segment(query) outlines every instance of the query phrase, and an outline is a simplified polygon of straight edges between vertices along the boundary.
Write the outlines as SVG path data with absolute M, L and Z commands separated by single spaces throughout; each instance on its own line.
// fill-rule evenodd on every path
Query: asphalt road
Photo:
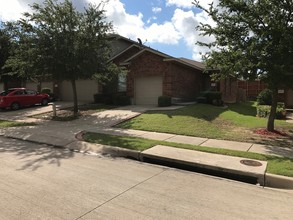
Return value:
M 174 169 L 147 164 L 125 159 L 105 157 L 100 155 L 89 155 L 51 148 L 45 145 L 41 145 L 0 137 L 0 220 L 69 219 L 149 219 L 265 219 L 292 219 L 293 213 L 293 191 L 280 191 L 211 177 Z

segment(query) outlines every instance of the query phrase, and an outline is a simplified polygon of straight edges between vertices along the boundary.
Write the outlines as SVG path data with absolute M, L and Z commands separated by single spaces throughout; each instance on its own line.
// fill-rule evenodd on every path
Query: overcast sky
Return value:
M 106 12 L 107 19 L 113 22 L 115 32 L 125 37 L 135 40 L 139 37 L 146 45 L 175 57 L 183 57 L 197 60 L 201 60 L 200 52 L 205 52 L 207 48 L 201 48 L 195 44 L 198 40 L 206 42 L 211 40 L 211 38 L 199 36 L 199 33 L 195 29 L 199 22 L 208 23 L 213 23 L 203 12 L 199 10 L 192 4 L 192 0 L 109 0 L 108 4 L 106 4 L 104 8 Z M 29 4 L 36 2 L 40 3 L 44 0 L 0 0 L 0 17 L 2 21 L 13 20 L 20 18 L 22 13 L 30 10 Z M 82 10 L 89 3 L 99 4 L 102 0 L 72 0 L 77 9 Z M 212 0 L 200 0 L 206 7 Z

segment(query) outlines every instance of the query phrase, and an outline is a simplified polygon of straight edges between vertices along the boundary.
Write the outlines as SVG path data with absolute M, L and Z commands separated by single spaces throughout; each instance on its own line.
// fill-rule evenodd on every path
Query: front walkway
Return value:
M 286 122 L 291 123 L 293 123 L 293 111 L 292 108 L 290 112 L 287 112 L 286 118 Z

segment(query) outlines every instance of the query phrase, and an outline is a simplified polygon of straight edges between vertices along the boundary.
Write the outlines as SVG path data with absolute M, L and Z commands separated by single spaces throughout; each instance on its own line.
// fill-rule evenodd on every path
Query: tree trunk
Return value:
M 277 105 L 278 91 L 277 89 L 273 89 L 272 92 L 272 100 L 270 114 L 268 120 L 267 126 L 267 130 L 273 132 L 274 130 L 274 121 L 275 121 Z
M 39 82 L 38 80 L 37 90 L 40 94 L 41 93 L 42 87 L 42 80 L 40 80 Z
M 76 84 L 75 79 L 72 79 L 71 81 L 73 92 L 73 97 L 74 105 L 73 109 L 74 117 L 77 117 L 78 115 L 78 102 L 77 97 Z

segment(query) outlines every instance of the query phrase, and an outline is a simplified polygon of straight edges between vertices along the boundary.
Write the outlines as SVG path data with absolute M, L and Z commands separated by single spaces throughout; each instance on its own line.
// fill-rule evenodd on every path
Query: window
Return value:
M 126 92 L 126 75 L 122 74 L 119 74 L 118 77 L 118 92 Z
M 19 90 L 15 92 L 14 95 L 25 95 L 26 94 L 24 90 Z
M 26 93 L 29 95 L 36 95 L 37 94 L 36 91 L 32 90 L 26 90 Z

